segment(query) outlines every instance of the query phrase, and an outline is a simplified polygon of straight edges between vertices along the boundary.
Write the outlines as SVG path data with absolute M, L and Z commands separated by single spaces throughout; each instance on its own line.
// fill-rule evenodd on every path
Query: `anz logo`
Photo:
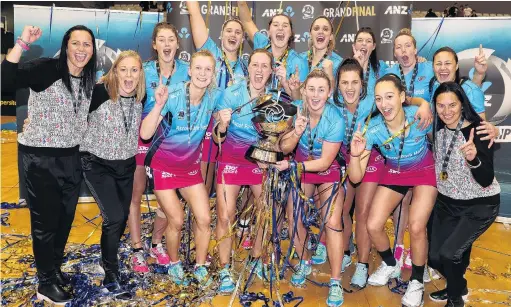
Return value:
M 187 28 L 185 27 L 183 27 L 178 34 L 181 39 L 187 39 L 190 35 Z
M 340 40 L 341 44 L 342 43 L 354 42 L 355 40 L 355 38 L 356 34 L 350 34 L 344 33 L 346 34 L 343 34 Z
M 262 17 L 272 17 L 278 14 L 283 14 L 290 17 L 293 17 L 295 14 L 291 6 L 289 6 L 285 8 L 287 9 L 281 10 L 283 9 L 265 9 L 262 15 Z
M 284 10 L 283 14 L 290 17 L 293 17 L 295 13 L 294 12 L 291 6 L 289 6 Z
M 299 42 L 308 42 L 310 38 L 310 34 L 309 32 L 305 32 L 301 35 L 299 34 L 295 34 L 295 37 L 294 42 L 298 43 Z
M 399 14 L 404 15 L 408 15 L 409 13 L 408 6 L 389 6 L 385 11 L 384 15 L 385 14 L 389 14 L 394 15 Z

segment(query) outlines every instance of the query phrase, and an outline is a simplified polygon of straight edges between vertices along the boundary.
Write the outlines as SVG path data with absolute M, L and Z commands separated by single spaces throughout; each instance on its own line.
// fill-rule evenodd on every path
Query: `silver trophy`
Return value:
M 252 145 L 245 154 L 245 158 L 251 161 L 274 164 L 278 161 L 282 161 L 285 155 L 281 152 L 276 150 L 278 141 L 281 135 L 288 131 L 293 126 L 293 117 L 297 112 L 297 107 L 291 103 L 293 99 L 287 94 L 280 91 L 271 91 L 267 94 L 255 99 L 255 106 L 252 110 L 255 115 L 252 119 L 254 127 L 261 137 L 256 144 Z

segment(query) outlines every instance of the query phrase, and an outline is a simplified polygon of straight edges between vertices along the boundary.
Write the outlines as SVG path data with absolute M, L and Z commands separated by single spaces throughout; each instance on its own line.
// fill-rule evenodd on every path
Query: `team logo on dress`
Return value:
M 183 60 L 184 61 L 189 62 L 191 57 L 190 53 L 189 53 L 186 51 L 181 51 L 179 55 L 179 59 Z
M 223 173 L 226 174 L 237 174 L 238 168 L 237 166 L 230 165 L 226 165 L 223 170 Z
M 185 112 L 182 110 L 178 112 L 178 119 L 183 120 L 185 117 Z
M 252 173 L 257 174 L 261 174 L 264 172 L 259 168 L 254 168 L 252 171 Z
M 377 170 L 377 168 L 373 166 L 367 166 L 366 171 L 366 172 L 373 173 L 371 172 L 376 172 Z
M 416 143 L 420 142 L 423 137 L 424 136 L 420 136 L 416 138 L 415 139 L 415 143 Z
M 199 170 L 195 170 L 190 172 L 187 174 L 191 176 L 197 175 Z
M 161 178 L 171 178 L 175 177 L 175 174 L 170 173 L 162 171 L 161 174 Z
M 318 172 L 318 175 L 325 176 L 330 174 L 331 172 L 330 168 L 329 170 L 328 168 L 327 170 L 322 172 Z
M 383 156 L 382 155 L 379 155 L 375 158 L 375 162 L 378 162 L 383 160 Z
M 152 89 L 156 89 L 158 87 L 158 83 L 156 82 L 151 82 L 151 87 Z
M 138 149 L 138 153 L 141 154 L 147 153 L 149 149 L 149 147 L 145 146 L 139 146 Z
M 391 150 L 392 147 L 390 143 L 386 144 L 383 146 L 386 150 Z
M 425 79 L 425 76 L 420 76 L 418 79 L 419 82 Z
M 388 43 L 392 43 L 393 31 L 389 28 L 384 28 L 381 33 L 381 43 L 384 44 Z
M 183 14 L 185 15 L 189 15 L 189 13 L 186 3 L 186 1 L 181 1 L 179 6 L 180 8 L 180 14 L 183 15 Z
M 305 5 L 302 10 L 303 18 L 304 19 L 310 19 L 314 18 L 314 7 L 311 5 Z

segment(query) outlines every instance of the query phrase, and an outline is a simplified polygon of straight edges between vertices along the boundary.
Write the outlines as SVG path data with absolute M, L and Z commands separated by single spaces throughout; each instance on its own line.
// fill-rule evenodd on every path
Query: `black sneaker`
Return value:
M 447 292 L 447 288 L 445 288 L 445 289 L 434 292 L 432 292 L 429 296 L 432 301 L 439 302 L 443 302 L 447 301 L 448 297 Z M 465 302 L 467 300 L 468 296 L 468 290 L 469 289 L 465 288 L 462 293 L 462 298 Z
M 57 270 L 56 273 L 56 280 L 58 285 L 62 287 L 64 287 L 70 285 L 71 281 L 69 277 L 64 273 L 60 270 Z
M 45 301 L 58 306 L 63 306 L 72 300 L 72 295 L 65 290 L 59 285 L 55 282 L 51 282 L 53 283 L 39 284 L 37 291 L 37 299 Z
M 449 297 L 447 300 L 447 305 L 446 303 L 445 307 L 463 307 L 465 306 L 464 301 L 462 297 Z
M 107 291 L 114 294 L 115 298 L 123 300 L 130 300 L 134 297 L 133 296 L 130 292 L 124 290 L 121 284 L 120 279 L 115 273 L 111 272 L 105 272 L 105 277 L 103 281 L 103 285 Z

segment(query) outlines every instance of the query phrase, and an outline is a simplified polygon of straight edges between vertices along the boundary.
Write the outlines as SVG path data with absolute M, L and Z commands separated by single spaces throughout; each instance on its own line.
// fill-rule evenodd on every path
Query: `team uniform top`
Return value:
M 104 84 L 97 84 L 94 88 L 90 105 L 87 130 L 80 146 L 80 151 L 89 152 L 100 158 L 108 160 L 125 160 L 135 156 L 137 152 L 138 133 L 141 119 L 141 114 L 143 106 L 143 102 L 136 102 L 136 97 L 120 97 L 118 102 L 112 101 L 109 96 Z
M 143 64 L 144 74 L 145 72 L 146 91 L 147 99 L 142 112 L 142 120 L 151 111 L 154 106 L 155 102 L 154 94 L 156 90 L 159 85 L 160 79 L 156 66 L 156 61 L 148 61 Z M 175 61 L 175 69 L 174 73 L 170 77 L 170 81 L 169 85 L 173 85 L 190 79 L 188 74 L 189 66 L 187 62 L 177 59 Z M 162 83 L 166 84 L 168 80 L 162 75 Z
M 230 81 L 236 83 L 248 76 L 248 63 L 239 56 L 236 61 L 230 61 L 226 58 L 224 59 L 223 52 L 211 38 L 212 37 L 208 37 L 208 38 L 202 47 L 199 48 L 198 51 L 203 50 L 209 50 L 213 55 L 216 61 L 216 70 L 217 74 L 216 78 L 218 87 L 222 89 L 227 88 Z M 234 76 L 234 80 L 231 80 L 231 76 L 228 69 L 225 61 L 229 61 L 230 66 L 232 69 Z
M 461 86 L 463 89 L 476 113 L 485 113 L 485 108 L 484 104 L 485 100 L 484 94 L 480 87 L 479 87 L 474 83 L 470 80 L 465 80 Z M 433 86 L 431 94 L 431 100 L 433 100 L 434 93 L 440 85 L 440 84 L 437 80 Z M 434 103 L 433 101 L 430 102 Z
M 299 76 L 300 82 L 304 82 L 307 76 L 308 72 L 308 65 L 307 60 L 303 58 L 293 49 L 289 48 L 288 54 L 286 62 L 286 66 L 287 78 L 288 78 L 295 73 L 296 66 L 298 66 L 299 72 Z M 254 34 L 254 49 L 260 49 L 258 48 L 266 49 L 271 52 L 270 39 L 265 35 L 259 31 Z
M 413 97 L 418 97 L 422 98 L 427 101 L 430 101 L 431 95 L 429 89 L 429 85 L 430 81 L 434 76 L 434 74 L 432 62 L 428 61 L 420 63 L 418 62 L 415 64 L 418 65 L 417 72 L 414 83 L 414 90 Z M 400 79 L 401 77 L 400 67 L 399 64 L 395 64 L 386 69 L 386 74 L 391 73 L 397 75 Z M 405 75 L 405 82 L 407 89 L 407 91 L 411 89 L 411 83 L 415 67 Z
M 343 60 L 343 58 L 338 54 L 334 51 L 327 53 L 326 59 L 332 60 L 333 64 L 333 75 L 335 78 L 338 69 L 340 66 Z M 311 72 L 313 69 L 318 68 L 323 68 L 323 59 L 320 60 L 319 65 L 313 67 L 309 67 L 309 52 L 311 51 L 305 51 L 299 54 L 302 59 L 306 61 L 307 65 L 307 74 Z M 294 72 L 294 67 L 293 70 Z
M 324 141 L 334 143 L 341 143 L 343 140 L 345 132 L 345 123 L 341 113 L 333 104 L 326 102 L 323 113 L 317 125 L 311 130 L 309 130 L 310 126 L 308 126 L 302 135 L 299 141 L 296 156 L 296 161 L 306 161 L 310 154 L 315 159 L 320 159 L 322 152 L 322 146 Z M 298 108 L 303 109 L 303 101 L 299 100 L 293 102 Z M 311 137 L 313 140 L 312 153 L 310 153 L 310 143 Z
M 222 145 L 222 155 L 219 160 L 223 162 L 233 162 L 242 164 L 251 163 L 244 158 L 245 154 L 249 147 L 257 142 L 259 138 L 258 134 L 254 127 L 252 120 L 253 116 L 247 115 L 252 113 L 253 104 L 246 104 L 250 99 L 250 97 L 246 81 L 242 81 L 226 89 L 222 100 L 218 105 L 217 109 L 220 110 L 231 108 L 230 109 L 234 110 L 244 104 L 243 108 L 238 112 L 232 114 L 231 120 L 226 138 L 226 139 Z
M 427 156 L 432 156 L 430 150 L 428 149 L 427 134 L 433 130 L 431 125 L 425 130 L 418 129 L 418 121 L 414 122 L 410 127 L 407 134 L 404 139 L 404 144 L 400 160 L 399 157 L 401 134 L 396 137 L 386 145 L 381 145 L 392 136 L 387 128 L 382 115 L 380 113 L 377 117 L 372 118 L 365 136 L 367 140 L 366 149 L 370 151 L 374 146 L 378 147 L 385 158 L 387 162 L 387 168 L 396 171 L 398 170 L 398 159 L 399 161 L 399 171 L 404 172 L 414 170 L 419 170 L 425 167 L 429 167 L 429 160 Z M 415 106 L 404 107 L 405 116 L 407 125 L 414 121 L 414 116 L 418 108 Z
M 213 113 L 222 96 L 222 90 L 217 88 L 206 91 L 199 105 L 190 105 L 190 114 L 188 114 L 187 107 L 186 82 L 182 82 L 169 87 L 169 96 L 167 101 L 161 112 L 163 118 L 162 122 L 167 120 L 170 116 L 171 122 L 169 127 L 162 130 L 161 135 L 154 139 L 152 145 L 150 151 L 157 150 L 151 162 L 151 167 L 157 170 L 164 171 L 175 169 L 188 169 L 192 165 L 200 162 L 201 144 Z M 164 140 L 157 140 L 162 137 Z
M 378 72 L 375 72 L 371 64 L 368 65 L 368 69 L 367 86 L 366 84 L 367 91 L 367 95 L 370 96 L 374 96 L 374 91 L 376 83 L 378 79 L 386 74 L 389 67 L 384 61 L 380 60 L 379 61 L 379 65 Z M 366 77 L 366 73 L 364 73 L 364 80 L 365 82 Z
M 357 108 L 358 114 L 356 110 L 357 115 L 354 126 L 353 125 L 354 113 L 352 113 L 348 110 L 344 111 L 344 106 L 340 106 L 333 104 L 338 108 L 342 118 L 345 122 L 346 127 L 346 131 L 353 126 L 353 129 L 351 136 L 352 137 L 357 128 L 359 124 L 361 128 L 361 132 L 364 129 L 367 117 L 375 110 L 375 106 L 374 97 L 366 95 L 364 99 L 360 100 Z M 350 146 L 351 140 L 348 139 L 349 136 L 348 133 L 343 133 L 343 146 Z M 346 114 L 346 117 L 343 115 Z M 342 97 L 342 95 L 339 96 Z

